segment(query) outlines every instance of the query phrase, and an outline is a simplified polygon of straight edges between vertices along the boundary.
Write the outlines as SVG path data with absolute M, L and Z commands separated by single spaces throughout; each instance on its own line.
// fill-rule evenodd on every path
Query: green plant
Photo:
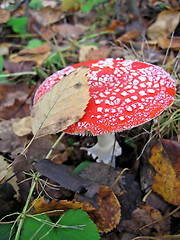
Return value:
M 29 7 L 34 10 L 40 9 L 43 8 L 42 1 L 40 0 L 31 0 L 29 4 Z
M 19 33 L 20 34 L 22 38 L 26 38 L 27 37 L 23 35 L 28 34 L 27 27 L 27 17 L 21 17 L 17 18 L 11 17 L 9 21 L 8 20 L 7 25 L 12 27 L 12 28 L 15 33 Z
M 96 6 L 98 4 L 104 2 L 104 0 L 78 0 L 78 2 L 83 3 L 81 9 L 83 12 L 88 13 L 92 10 L 92 8 Z

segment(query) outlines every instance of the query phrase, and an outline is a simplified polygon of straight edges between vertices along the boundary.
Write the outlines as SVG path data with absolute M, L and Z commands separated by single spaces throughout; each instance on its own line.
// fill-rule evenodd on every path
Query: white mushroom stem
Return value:
M 96 162 L 102 162 L 113 167 L 115 167 L 115 156 L 117 156 L 121 155 L 122 151 L 122 150 L 115 138 L 115 133 L 109 133 L 111 134 L 106 134 L 98 135 L 97 138 L 98 141 L 97 144 L 92 147 L 87 149 L 88 155 L 93 155 L 91 156 L 95 159 L 97 158 Z

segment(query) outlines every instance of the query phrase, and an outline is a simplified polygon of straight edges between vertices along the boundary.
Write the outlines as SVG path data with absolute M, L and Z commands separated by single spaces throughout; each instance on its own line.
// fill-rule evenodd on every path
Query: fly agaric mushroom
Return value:
M 107 164 L 112 163 L 115 168 L 115 156 L 121 155 L 121 148 L 117 142 L 115 142 L 115 132 L 117 132 L 132 128 L 149 121 L 159 115 L 168 107 L 173 103 L 175 95 L 175 87 L 174 80 L 161 68 L 148 63 L 136 61 L 128 60 L 107 58 L 107 59 L 84 62 L 67 67 L 64 69 L 59 71 L 46 79 L 40 86 L 35 94 L 34 105 L 42 95 L 49 90 L 66 75 L 73 71 L 78 67 L 83 65 L 88 67 L 87 71 L 88 83 L 90 86 L 90 100 L 85 110 L 85 113 L 81 119 L 68 127 L 64 132 L 71 134 L 85 134 L 90 133 L 95 136 L 97 136 L 98 141 L 96 145 L 87 149 L 88 153 L 92 155 L 93 158 L 97 158 L 98 162 L 102 161 Z

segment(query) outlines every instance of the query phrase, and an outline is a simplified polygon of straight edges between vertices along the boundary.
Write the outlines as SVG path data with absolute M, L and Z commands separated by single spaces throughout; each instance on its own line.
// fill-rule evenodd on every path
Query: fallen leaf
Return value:
M 129 31 L 124 34 L 118 38 L 116 40 L 117 43 L 121 42 L 125 43 L 129 43 L 130 41 L 134 39 L 140 35 L 140 32 L 134 29 L 134 30 Z
M 0 155 L 0 181 L 4 178 L 7 172 L 7 169 L 9 165 L 2 155 Z
M 55 210 L 59 210 L 60 211 L 55 211 L 46 215 L 50 216 L 59 215 L 70 209 L 75 209 L 73 210 L 80 209 L 81 209 L 89 213 L 96 211 L 95 207 L 94 207 L 89 203 L 85 202 L 71 201 L 63 200 L 59 201 L 55 199 L 50 202 L 47 203 L 44 198 L 44 195 L 42 198 L 36 199 L 32 202 L 33 208 L 34 206 L 34 212 L 33 210 L 32 214 L 37 214 L 41 213 Z
M 10 54 L 9 53 L 9 49 L 12 45 L 8 43 L 1 43 L 0 46 L 0 55 L 2 56 Z
M 84 110 L 86 107 L 90 99 L 88 82 L 87 81 L 89 77 L 85 76 L 87 72 L 87 67 L 80 67 L 75 70 L 67 76 L 66 76 L 60 81 L 53 86 L 49 91 L 44 94 L 32 108 L 32 125 L 33 133 L 36 137 L 40 137 L 44 135 L 50 134 L 54 134 L 62 131 L 72 124 L 77 121 L 85 114 Z
M 176 10 L 165 10 L 159 13 L 157 18 L 155 22 L 147 29 L 147 33 L 148 37 L 152 40 L 157 40 L 158 38 L 165 37 L 169 36 L 176 28 L 178 26 L 180 17 L 180 12 Z
M 124 25 L 124 22 L 114 19 L 113 19 L 108 27 L 109 28 L 104 29 L 104 31 L 114 31 L 118 28 L 120 27 L 124 27 L 125 23 Z
M 25 72 L 32 71 L 32 69 L 36 64 L 36 62 L 34 61 L 28 61 L 16 62 L 18 63 L 10 61 L 7 59 L 5 59 L 4 66 L 5 70 L 9 72 L 10 73 Z M 21 59 L 22 61 L 22 58 Z
M 51 6 L 46 6 L 48 7 L 45 7 L 37 11 L 31 11 L 31 15 L 35 18 L 37 22 L 43 26 L 47 26 L 58 21 L 62 18 L 62 14 L 61 10 L 56 8 L 56 9 L 49 7 Z
M 14 160 L 11 165 L 11 166 L 16 174 L 17 173 L 18 173 L 22 171 L 28 171 L 32 169 L 33 169 L 33 167 L 26 157 L 23 155 L 19 154 Z
M 32 132 L 31 123 L 31 117 L 29 116 L 27 117 L 25 117 L 21 119 L 17 119 L 19 120 L 15 122 L 13 122 L 12 127 L 13 131 L 16 135 L 20 137 L 25 136 L 31 133 Z
M 180 50 L 180 37 L 176 37 L 174 35 L 172 39 L 165 37 L 159 38 L 158 41 L 158 46 L 163 49 L 167 49 L 169 48 L 177 51 Z
M 17 119 L 13 119 L 9 120 L 5 120 L 0 122 L 0 152 L 6 153 L 8 152 L 12 154 L 15 149 L 16 149 L 23 144 L 24 140 L 17 137 L 14 133 L 12 129 L 12 126 L 13 122 L 18 121 Z
M 32 65 L 35 65 L 37 67 L 42 65 L 45 60 L 49 56 L 50 52 L 47 52 L 43 54 L 38 54 L 34 55 L 28 54 L 22 56 L 18 55 L 16 55 L 10 56 L 10 61 L 16 63 L 24 64 L 25 61 L 25 63 L 28 62 L 33 62 L 37 63 Z
M 22 49 L 20 52 L 19 50 L 19 55 L 28 54 L 44 54 L 51 51 L 51 47 L 50 47 L 48 42 L 46 43 L 45 43 L 42 45 L 38 47 L 30 49 Z
M 9 21 L 10 17 L 10 12 L 7 10 L 0 8 L 0 24 L 7 23 Z
M 62 12 L 74 12 L 80 10 L 81 4 L 79 1 L 69 0 L 61 0 L 61 8 Z
M 163 148 L 163 147 L 158 144 L 158 145 L 154 146 L 151 151 L 151 156 L 149 160 L 149 161 L 153 166 L 157 173 L 154 178 L 154 184 L 152 185 L 152 189 L 164 198 L 165 201 L 174 205 L 180 205 L 180 176 L 178 175 L 179 171 L 179 168 L 174 168 L 174 162 L 177 161 L 175 166 L 179 166 L 180 162 L 180 158 L 176 156 L 180 156 L 180 148 L 178 148 L 178 152 L 174 151 L 176 150 L 171 151 L 172 156 L 171 155 L 171 159 L 168 156 L 165 152 Z M 167 145 L 166 147 L 166 152 L 167 150 Z M 171 160 L 173 158 L 173 163 Z
M 87 213 L 90 217 L 96 224 L 98 228 L 99 232 L 108 232 L 115 228 L 119 222 L 120 221 L 121 213 L 119 201 L 118 202 L 117 198 L 113 192 L 112 189 L 107 186 L 99 186 L 98 193 L 97 191 L 98 196 L 97 201 L 97 209 L 94 207 L 88 202 L 73 200 L 74 201 L 60 200 L 62 201 L 52 200 L 53 201 L 47 203 L 43 197 L 33 200 L 35 201 L 31 204 L 33 205 L 35 210 L 31 213 L 34 214 L 38 214 L 51 211 L 51 213 L 46 214 L 49 216 L 60 215 L 70 209 L 82 209 L 82 210 L 87 212 Z
M 89 52 L 91 49 L 96 50 L 98 49 L 98 47 L 93 45 L 89 45 L 85 46 L 84 45 L 80 47 L 79 54 L 79 62 L 83 62 L 87 61 L 87 59 Z
M 28 149 L 26 155 L 28 159 L 28 160 L 32 161 L 36 159 L 44 159 L 54 143 L 57 140 L 58 136 L 54 135 L 48 135 L 41 138 L 38 138 L 34 140 Z M 53 150 L 53 152 L 51 156 L 52 159 L 61 161 L 61 152 L 63 155 L 64 151 L 67 156 L 67 150 L 62 142 L 60 142 Z
M 118 181 L 112 189 L 113 191 L 116 195 L 120 203 L 121 207 L 121 211 L 122 219 L 129 219 L 131 216 L 132 211 L 134 210 L 141 201 L 141 192 L 140 188 L 138 184 L 134 179 L 133 176 L 125 172 L 124 172 L 120 179 Z M 93 183 L 97 183 L 100 185 L 105 185 L 111 187 L 114 183 L 121 173 L 121 169 L 116 170 L 112 168 L 109 168 L 106 164 L 100 163 L 91 163 L 91 165 L 85 168 L 79 175 L 81 178 L 86 179 L 93 181 Z M 109 177 L 104 177 L 107 176 Z
M 86 57 L 86 60 L 84 61 L 88 61 L 102 59 L 107 58 L 109 56 L 110 52 L 111 51 L 109 47 L 105 46 L 100 46 L 102 47 L 99 47 L 96 49 L 91 48 L 88 53 Z
M 78 38 L 79 40 L 80 35 L 83 34 L 86 28 L 87 27 L 85 27 L 81 25 L 74 25 L 66 23 L 67 24 L 58 24 L 53 26 L 52 28 L 54 32 L 61 35 L 65 38 L 72 38 L 77 40 Z
M 98 195 L 98 204 L 99 208 L 98 213 L 99 211 L 100 215 L 104 221 L 104 223 L 102 224 L 97 224 L 98 228 L 100 232 L 108 232 L 114 229 L 119 223 L 121 216 L 121 207 L 119 202 L 116 196 L 110 187 L 101 185 L 99 188 Z
M 80 177 L 76 175 L 75 174 L 71 168 L 65 165 L 61 164 L 61 165 L 54 163 L 48 159 L 43 159 L 36 163 L 35 166 L 36 171 L 40 172 L 43 175 L 58 183 L 60 186 L 64 188 L 75 192 L 79 192 L 84 189 L 88 184 L 89 186 L 89 181 L 86 181 L 84 180 Z
M 18 84 L 6 84 L 0 85 L 0 118 L 3 119 L 9 119 L 13 117 L 14 118 L 29 116 L 30 114 L 30 110 L 31 98 L 27 98 L 29 97 L 34 89 L 34 87 L 30 88 L 29 89 L 26 83 L 20 83 Z
M 177 174 L 179 178 L 180 176 L 180 143 L 176 141 L 165 139 L 161 139 L 161 142 L 163 146 L 163 148 L 169 159 L 173 167 L 176 172 L 176 174 Z
M 132 216 L 130 220 L 126 220 L 122 221 L 118 227 L 121 231 L 125 231 L 128 229 L 129 232 L 134 233 L 140 232 L 140 234 L 145 235 L 161 236 L 167 234 L 169 234 L 170 230 L 170 221 L 168 218 L 164 219 L 161 218 L 163 217 L 161 214 L 158 210 L 150 206 L 141 206 L 139 207 L 133 211 Z M 153 222 L 159 220 L 159 221 L 154 224 L 152 224 Z

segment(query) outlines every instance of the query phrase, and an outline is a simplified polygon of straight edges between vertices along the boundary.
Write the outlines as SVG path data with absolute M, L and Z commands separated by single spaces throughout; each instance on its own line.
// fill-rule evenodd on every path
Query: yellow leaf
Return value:
M 154 184 L 152 185 L 152 189 L 164 198 L 165 201 L 174 205 L 180 205 L 180 178 L 177 173 L 173 166 L 168 157 L 165 153 L 162 146 L 157 145 L 151 150 L 151 154 L 152 154 L 149 160 L 150 162 L 153 166 L 157 173 L 155 177 L 154 178 Z
M 88 77 L 84 75 L 86 75 L 87 71 L 87 67 L 79 67 L 67 76 L 66 76 L 60 81 L 52 88 L 39 99 L 37 103 L 33 106 L 31 114 L 32 118 L 32 127 L 33 133 L 35 137 L 39 137 L 50 134 L 55 134 L 65 129 L 72 124 L 80 119 L 85 113 L 84 109 L 85 109 L 90 99 L 88 81 Z

